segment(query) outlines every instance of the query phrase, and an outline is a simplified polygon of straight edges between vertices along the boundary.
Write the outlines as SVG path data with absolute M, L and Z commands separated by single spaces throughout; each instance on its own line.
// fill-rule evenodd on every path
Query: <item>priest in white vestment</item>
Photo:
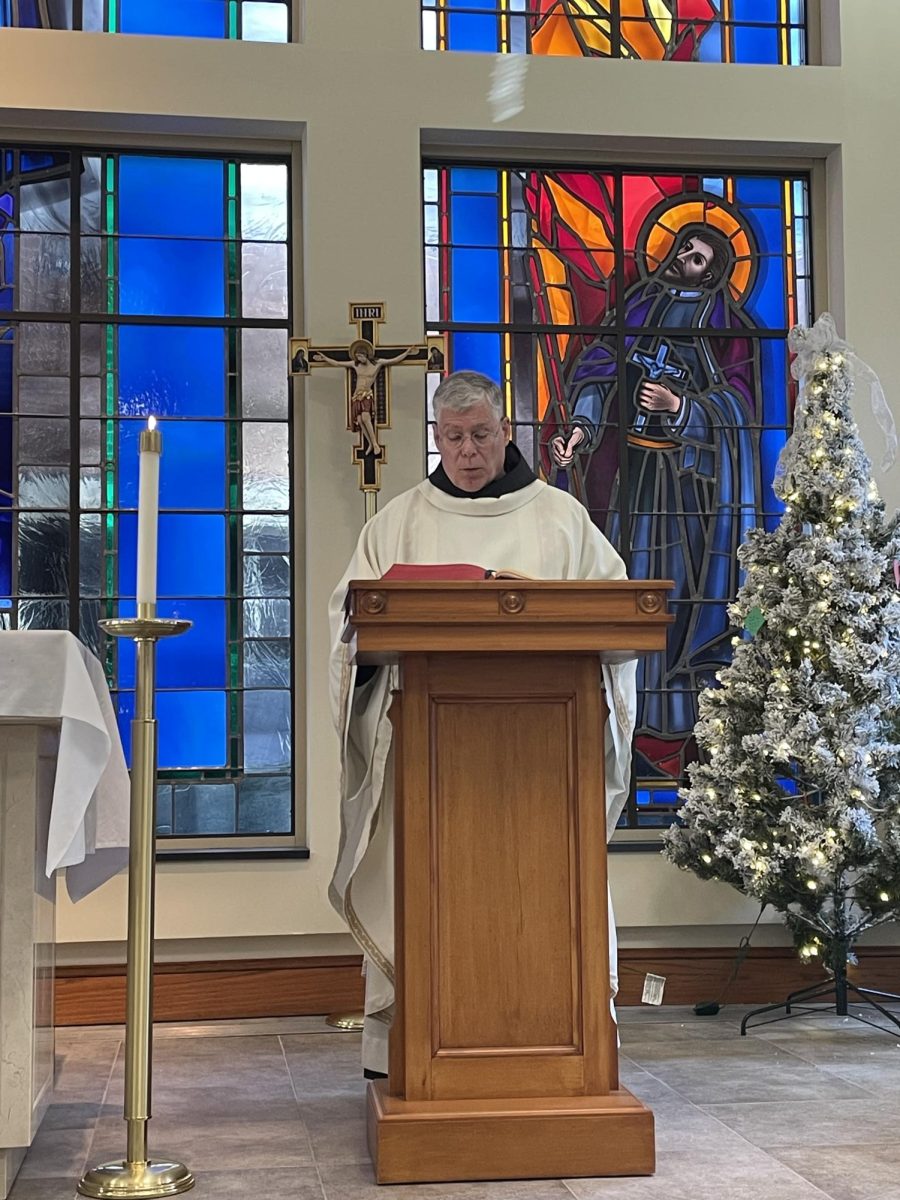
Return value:
M 365 955 L 366 983 L 363 1065 L 368 1076 L 387 1073 L 387 1038 L 393 1010 L 394 913 L 393 904 L 393 768 L 388 710 L 397 680 L 394 668 L 355 667 L 352 644 L 344 641 L 346 584 L 353 579 L 380 578 L 394 564 L 468 563 L 542 579 L 623 579 L 627 575 L 621 559 L 575 499 L 537 479 L 512 442 L 499 388 L 484 375 L 462 370 L 445 378 L 434 394 L 435 440 L 442 462 L 426 480 L 390 502 L 364 526 L 355 553 L 331 600 L 331 700 L 342 748 L 341 840 L 329 897 L 346 922 Z M 635 663 L 602 668 L 610 716 L 606 728 L 606 796 L 608 833 L 613 832 L 626 800 L 630 779 L 631 743 L 636 711 Z M 611 997 L 617 989 L 615 925 L 609 912 Z

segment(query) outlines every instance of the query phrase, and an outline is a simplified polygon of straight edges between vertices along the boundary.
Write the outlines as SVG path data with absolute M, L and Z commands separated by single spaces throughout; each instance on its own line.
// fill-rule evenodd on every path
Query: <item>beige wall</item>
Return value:
M 323 342 L 347 337 L 347 300 L 384 298 L 390 309 L 385 335 L 392 343 L 423 336 L 419 169 L 422 150 L 568 157 L 582 162 L 773 163 L 815 168 L 817 306 L 834 310 L 862 355 L 880 372 L 889 396 L 900 391 L 895 279 L 900 255 L 900 225 L 891 218 L 900 183 L 896 137 L 900 116 L 895 47 L 900 39 L 900 7 L 885 0 L 847 0 L 840 28 L 828 27 L 825 60 L 843 65 L 800 69 L 532 59 L 528 65 L 525 111 L 500 127 L 492 124 L 486 99 L 493 59 L 485 56 L 438 55 L 418 50 L 418 0 L 306 0 L 303 45 L 281 46 L 24 31 L 0 31 L 0 60 L 4 62 L 2 136 L 95 138 L 123 145 L 149 138 L 217 147 L 298 144 L 303 167 L 303 237 L 296 264 L 303 291 L 295 330 Z M 325 707 L 326 646 L 323 613 L 328 592 L 345 565 L 360 525 L 361 503 L 341 421 L 341 387 L 330 373 L 320 373 L 296 393 L 301 471 L 296 495 L 305 505 L 305 562 L 299 556 L 299 594 L 307 593 L 304 638 L 307 760 L 296 781 L 306 792 L 310 862 L 162 865 L 159 874 L 158 934 L 172 952 L 222 954 L 223 948 L 317 953 L 347 945 L 325 895 L 337 837 L 336 749 Z M 615 855 L 611 870 L 623 942 L 698 944 L 734 940 L 734 927 L 756 915 L 733 891 L 680 874 L 652 855 Z M 97 957 L 98 945 L 123 938 L 125 886 L 121 877 L 76 907 L 62 902 L 58 929 L 69 959 Z M 387 498 L 421 477 L 423 433 L 420 377 L 413 369 L 395 372 L 394 430 L 388 435 Z M 899 468 L 882 483 L 892 504 L 900 500 Z M 859 420 L 873 450 L 879 442 L 871 417 L 864 409 Z

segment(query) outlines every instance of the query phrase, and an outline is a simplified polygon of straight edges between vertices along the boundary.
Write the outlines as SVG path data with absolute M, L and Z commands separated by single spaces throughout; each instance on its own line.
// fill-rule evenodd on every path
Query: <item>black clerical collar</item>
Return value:
M 519 491 L 535 481 L 536 477 L 530 468 L 516 445 L 510 441 L 505 448 L 504 473 L 477 491 L 469 493 L 452 483 L 441 464 L 428 476 L 429 482 L 443 492 L 454 497 L 475 499 L 482 498 L 498 498 Z

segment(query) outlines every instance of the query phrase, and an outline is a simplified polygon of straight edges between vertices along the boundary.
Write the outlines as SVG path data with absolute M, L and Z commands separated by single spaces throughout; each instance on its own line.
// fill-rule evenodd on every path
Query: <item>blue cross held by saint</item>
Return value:
M 656 382 L 667 377 L 677 380 L 685 379 L 686 373 L 682 368 L 667 361 L 672 346 L 662 340 L 659 345 L 655 356 L 635 350 L 631 354 L 631 361 L 643 368 L 648 379 L 652 382 Z M 646 428 L 650 415 L 644 410 L 640 408 L 634 422 L 635 431 Z
M 666 342 L 661 342 L 659 346 L 655 357 L 636 351 L 631 356 L 633 361 L 645 369 L 649 379 L 654 382 L 666 376 L 678 379 L 684 377 L 683 369 L 673 364 L 668 363 L 668 356 L 671 348 Z

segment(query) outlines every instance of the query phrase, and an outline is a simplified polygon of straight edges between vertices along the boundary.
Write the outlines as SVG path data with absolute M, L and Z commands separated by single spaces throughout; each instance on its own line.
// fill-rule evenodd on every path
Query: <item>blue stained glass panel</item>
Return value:
M 152 326 L 121 326 L 118 333 L 119 394 L 118 413 L 124 415 L 190 416 L 195 417 L 223 416 L 225 412 L 225 338 L 223 330 L 211 328 Z
M 13 546 L 12 515 L 9 511 L 0 511 L 0 597 L 9 597 L 12 591 L 12 567 L 14 550 Z M 0 599 L 0 607 L 9 607 L 9 601 Z
M 774 495 L 772 484 L 774 479 L 777 461 L 788 435 L 784 427 L 788 425 L 787 396 L 785 384 L 788 376 L 787 355 L 785 344 L 777 339 L 766 339 L 761 342 L 761 368 L 762 390 L 766 400 L 765 422 L 770 427 L 762 429 L 760 437 L 760 459 L 763 490 L 761 501 L 762 512 L 780 514 L 783 508 L 782 502 Z M 765 528 L 771 531 L 777 526 L 779 517 L 767 515 L 764 520 Z
M 159 559 L 158 592 L 161 597 L 218 597 L 226 594 L 225 545 L 226 524 L 224 515 L 170 514 L 162 513 L 159 522 Z M 119 520 L 119 590 L 122 597 L 133 596 L 136 578 L 136 513 L 123 513 Z
M 732 19 L 737 22 L 762 23 L 777 23 L 780 18 L 780 0 L 733 0 Z
M 487 246 L 496 247 L 499 240 L 499 205 L 496 197 L 488 196 L 456 195 L 451 202 L 451 228 L 453 240 L 456 245 L 469 246 Z
M 455 321 L 486 322 L 497 322 L 500 318 L 500 296 L 499 292 L 500 256 L 496 250 L 476 249 L 456 249 L 451 252 L 452 268 L 451 315 Z
M 226 762 L 226 701 L 224 691 L 166 691 L 157 692 L 156 705 L 159 734 L 159 766 L 161 770 L 206 767 L 223 767 Z M 128 765 L 131 765 L 130 725 L 134 710 L 134 693 L 121 691 L 116 697 L 116 714 Z
M 699 58 L 701 62 L 714 62 L 719 63 L 723 61 L 722 32 L 718 29 L 713 29 L 706 33 L 700 42 L 699 51 Z
M 501 376 L 501 340 L 498 334 L 463 333 L 450 333 L 450 347 L 452 370 L 469 370 L 481 372 L 499 383 Z
M 761 64 L 779 64 L 781 60 L 780 55 L 780 35 L 778 29 L 750 26 L 736 26 L 733 30 L 735 60 L 739 62 Z
M 496 52 L 498 48 L 498 30 L 497 17 L 490 14 L 456 13 L 449 13 L 447 17 L 448 45 L 450 49 L 456 51 L 471 51 Z
M 159 617 L 179 618 L 192 621 L 192 628 L 180 637 L 160 640 L 157 652 L 157 681 L 160 688 L 218 688 L 226 686 L 226 604 L 224 600 L 179 599 L 161 600 L 157 607 Z M 135 676 L 133 642 L 122 640 L 119 644 L 119 684 L 124 688 L 134 688 Z M 118 613 L 123 617 L 135 616 L 135 602 L 122 600 Z
M 496 194 L 498 190 L 498 174 L 496 170 L 477 168 L 452 168 L 450 172 L 450 185 L 452 193 L 468 192 Z
M 655 789 L 649 792 L 649 803 L 656 805 L 668 805 L 675 806 L 678 802 L 678 798 L 677 791 L 666 789 Z
M 169 0 L 119 0 L 120 28 L 122 33 L 169 35 L 201 37 L 225 37 L 227 13 L 225 0 L 178 0 L 177 4 Z
M 63 155 L 31 150 L 33 151 L 22 151 L 20 155 L 20 167 L 23 172 L 42 170 L 52 166 L 67 165 L 68 157 Z
M 142 156 L 122 156 L 119 161 L 118 187 L 119 233 L 123 235 L 196 237 L 221 238 L 224 234 L 224 165 L 221 161 L 188 158 Z M 171 10 L 190 6 L 164 3 L 160 7 Z
M 158 240 L 136 238 L 121 240 L 119 244 L 119 310 L 122 314 L 204 316 L 224 316 L 225 307 L 225 253 L 223 243 Z
M 184 422 L 173 420 L 161 423 L 164 452 L 164 468 L 160 472 L 160 505 L 162 509 L 212 509 L 224 507 L 226 498 L 225 477 L 226 436 L 224 422 Z M 119 496 L 122 507 L 137 507 L 139 463 L 139 437 L 146 424 L 142 421 L 131 420 L 118 422 L 119 464 Z
M 779 258 L 760 256 L 757 276 L 752 295 L 745 308 L 756 324 L 766 327 L 778 327 L 785 325 L 786 313 L 786 304 L 783 261 Z
M 14 6 L 11 0 L 0 0 L 0 27 L 10 27 L 39 28 L 41 23 L 38 5 L 38 0 L 21 0 Z
M 756 237 L 761 255 L 782 255 L 784 251 L 785 219 L 781 206 L 774 208 L 745 208 L 742 213 L 750 225 Z
M 780 179 L 768 177 L 750 177 L 740 177 L 735 180 L 735 192 L 737 201 L 743 205 L 773 205 L 779 208 L 783 201 L 783 184 Z
M 0 212 L 0 229 L 5 231 L 0 236 L 0 252 L 4 268 L 3 274 L 0 278 L 0 294 L 0 311 L 11 311 L 14 306 L 14 295 L 13 291 L 15 276 L 16 252 L 17 247 L 15 237 L 10 231 L 14 225 L 10 213 L 4 211 Z M 3 198 L 11 200 L 8 196 Z

